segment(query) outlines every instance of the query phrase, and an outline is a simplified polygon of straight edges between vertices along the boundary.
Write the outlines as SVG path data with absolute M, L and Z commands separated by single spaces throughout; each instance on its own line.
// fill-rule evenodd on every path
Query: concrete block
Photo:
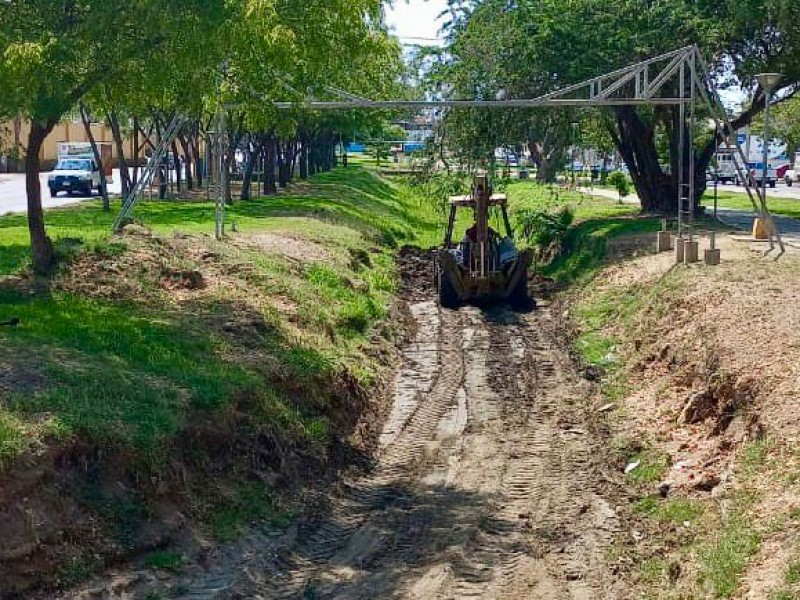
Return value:
M 699 259 L 699 243 L 695 241 L 684 240 L 684 250 L 683 254 L 684 264 L 691 264 L 697 262 Z
M 706 249 L 704 252 L 704 261 L 706 265 L 713 266 L 719 265 L 721 260 L 721 256 L 720 249 Z
M 682 264 L 684 261 L 684 239 L 678 238 L 675 244 L 675 250 L 676 264 Z
M 772 228 L 768 220 L 761 218 L 755 218 L 753 226 L 752 235 L 755 240 L 769 240 L 772 233 Z
M 664 231 L 660 231 L 657 235 L 657 246 L 656 251 L 660 253 L 663 252 L 668 251 L 673 249 L 673 237 L 671 233 Z

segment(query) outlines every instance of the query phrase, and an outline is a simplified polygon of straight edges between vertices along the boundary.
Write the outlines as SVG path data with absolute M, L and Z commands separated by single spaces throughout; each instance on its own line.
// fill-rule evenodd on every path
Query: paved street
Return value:
M 25 187 L 25 174 L 0 174 L 0 215 L 10 213 L 22 213 L 27 212 L 27 203 Z M 69 196 L 62 192 L 55 198 L 51 198 L 47 186 L 47 173 L 41 173 L 40 178 L 42 189 L 43 207 L 50 208 L 78 203 L 90 199 L 84 196 Z M 121 193 L 119 172 L 114 170 L 114 183 L 109 185 L 109 191 L 112 195 Z M 93 198 L 97 198 L 96 194 Z

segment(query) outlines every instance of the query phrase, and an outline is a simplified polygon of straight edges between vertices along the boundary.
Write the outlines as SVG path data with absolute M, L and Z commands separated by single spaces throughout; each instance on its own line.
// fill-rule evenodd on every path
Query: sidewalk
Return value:
M 754 219 L 758 216 L 755 212 L 727 208 L 720 206 L 718 210 L 718 220 L 736 229 L 747 232 L 752 231 Z M 772 216 L 785 244 L 800 249 L 800 221 L 796 219 L 779 215 Z M 616 191 L 599 188 L 578 188 L 581 193 L 618 200 L 618 195 Z M 634 193 L 622 200 L 626 204 L 639 204 L 639 198 Z

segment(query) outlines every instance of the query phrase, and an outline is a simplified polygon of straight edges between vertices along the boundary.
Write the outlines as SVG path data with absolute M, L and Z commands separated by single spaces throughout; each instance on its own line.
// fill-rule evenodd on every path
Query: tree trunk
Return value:
M 45 139 L 55 126 L 56 121 L 49 121 L 43 124 L 34 120 L 31 124 L 28 140 L 25 163 L 28 216 L 28 224 L 30 236 L 33 267 L 37 273 L 48 273 L 55 264 L 55 254 L 51 240 L 46 235 L 42 205 L 40 178 L 40 160 L 39 155 Z
M 138 181 L 141 148 L 139 142 L 139 126 L 138 117 L 134 116 L 133 119 L 133 140 L 134 154 L 133 158 L 134 164 L 132 178 L 132 184 L 136 185 Z
M 276 140 L 274 144 L 275 148 L 275 155 L 277 160 L 278 172 L 278 185 L 281 189 L 285 189 L 288 185 L 287 168 L 287 163 L 283 145 L 280 141 Z
M 179 156 L 177 142 L 176 138 L 173 138 L 171 146 L 172 151 L 175 176 L 175 185 L 178 194 L 181 194 L 183 185 L 182 184 L 182 166 L 183 162 Z
M 109 111 L 106 116 L 109 126 L 111 130 L 118 156 L 118 166 L 120 171 L 121 189 L 123 198 L 127 197 L 132 187 L 129 165 L 125 156 L 123 139 L 121 133 L 121 129 L 118 116 L 115 111 Z
M 262 153 L 263 143 L 263 138 L 259 135 L 250 145 L 243 174 L 242 188 L 240 196 L 241 200 L 251 200 L 251 191 L 252 177 L 257 163 Z
M 616 108 L 616 128 L 611 131 L 615 144 L 629 171 L 641 203 L 643 212 L 662 215 L 676 215 L 678 211 L 678 173 L 682 170 L 684 183 L 688 183 L 690 178 L 690 161 L 694 161 L 695 176 L 694 193 L 695 214 L 702 214 L 700 203 L 707 186 L 705 175 L 713 154 L 705 149 L 699 154 L 694 151 L 693 141 L 689 139 L 688 129 L 685 129 L 684 164 L 678 165 L 678 141 L 680 124 L 677 109 L 671 109 L 668 133 L 670 140 L 670 173 L 665 173 L 659 161 L 655 135 L 655 126 L 644 122 L 633 107 Z
M 274 195 L 277 193 L 277 189 L 275 176 L 276 162 L 276 157 L 275 155 L 277 142 L 271 136 L 265 145 L 264 191 L 264 195 Z
M 314 135 L 309 139 L 308 158 L 308 172 L 309 176 L 315 175 L 318 171 L 317 155 L 318 155 L 317 147 L 319 143 L 319 135 Z
M 532 162 L 536 165 L 537 171 L 536 180 L 541 183 L 551 183 L 555 181 L 558 168 L 557 162 L 550 159 L 541 143 L 537 142 L 529 142 L 528 147 L 531 157 Z
M 299 157 L 299 176 L 302 181 L 308 178 L 308 138 L 304 136 L 301 139 L 301 143 Z
M 86 132 L 87 137 L 90 143 L 95 162 L 99 169 L 100 189 L 102 200 L 103 211 L 110 211 L 110 203 L 108 193 L 107 181 L 101 155 L 91 128 L 91 122 L 90 115 L 84 104 L 80 103 L 79 107 L 82 121 Z
M 203 163 L 201 168 L 200 161 L 201 163 L 200 142 L 199 144 L 200 135 L 199 130 L 192 133 L 188 141 L 191 148 L 191 151 L 198 188 L 202 188 L 204 184 L 204 180 L 207 176 L 204 170 L 208 168 L 207 164 Z
M 180 143 L 183 154 L 183 159 L 182 163 L 186 182 L 186 188 L 190 191 L 194 189 L 193 168 L 194 162 L 191 144 L 183 134 L 175 137 Z

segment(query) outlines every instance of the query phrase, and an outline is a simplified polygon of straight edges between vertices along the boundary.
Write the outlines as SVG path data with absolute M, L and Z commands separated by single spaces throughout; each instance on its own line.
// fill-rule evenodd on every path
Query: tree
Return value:
M 649 0 L 574 0 L 567 4 L 560 0 L 485 0 L 464 18 L 456 19 L 452 28 L 452 48 L 459 61 L 473 61 L 479 78 L 473 75 L 473 81 L 489 81 L 493 72 L 503 76 L 493 83 L 494 89 L 521 89 L 531 96 L 575 83 L 686 45 L 697 43 L 712 65 L 716 78 L 723 86 L 739 84 L 755 91 L 754 74 L 761 71 L 778 71 L 784 74 L 782 98 L 790 97 L 800 86 L 800 61 L 795 60 L 800 50 L 800 4 L 786 0 L 677 0 L 670 2 L 653 2 Z M 677 209 L 678 143 L 681 128 L 675 107 L 647 108 L 621 107 L 605 111 L 610 117 L 607 130 L 627 165 L 645 211 L 669 213 Z M 698 199 L 705 190 L 705 173 L 714 154 L 715 140 L 709 135 L 701 145 L 693 145 L 686 135 L 686 154 L 694 161 Z M 734 127 L 744 127 L 763 110 L 764 95 L 756 89 L 754 104 L 734 119 Z M 476 29 L 484 34 L 469 46 L 481 50 L 473 59 L 458 46 L 474 22 L 487 24 Z M 662 140 L 669 151 L 665 165 L 658 149 Z M 681 167 L 688 181 L 689 161 Z M 455 6 L 472 4 L 453 0 Z
M 39 154 L 44 140 L 58 122 L 86 96 L 102 85 L 113 87 L 125 79 L 128 69 L 155 56 L 180 56 L 185 35 L 178 35 L 182 31 L 201 39 L 225 18 L 225 0 L 187 0 L 178 4 L 146 0 L 127 2 L 120 0 L 12 0 L 0 4 L 0 81 L 4 81 L 4 92 L 0 100 L 6 112 L 21 115 L 30 120 L 31 127 L 26 150 L 26 189 L 28 201 L 28 218 L 33 264 L 37 271 L 46 272 L 53 266 L 55 259 L 52 243 L 46 234 L 39 179 Z

